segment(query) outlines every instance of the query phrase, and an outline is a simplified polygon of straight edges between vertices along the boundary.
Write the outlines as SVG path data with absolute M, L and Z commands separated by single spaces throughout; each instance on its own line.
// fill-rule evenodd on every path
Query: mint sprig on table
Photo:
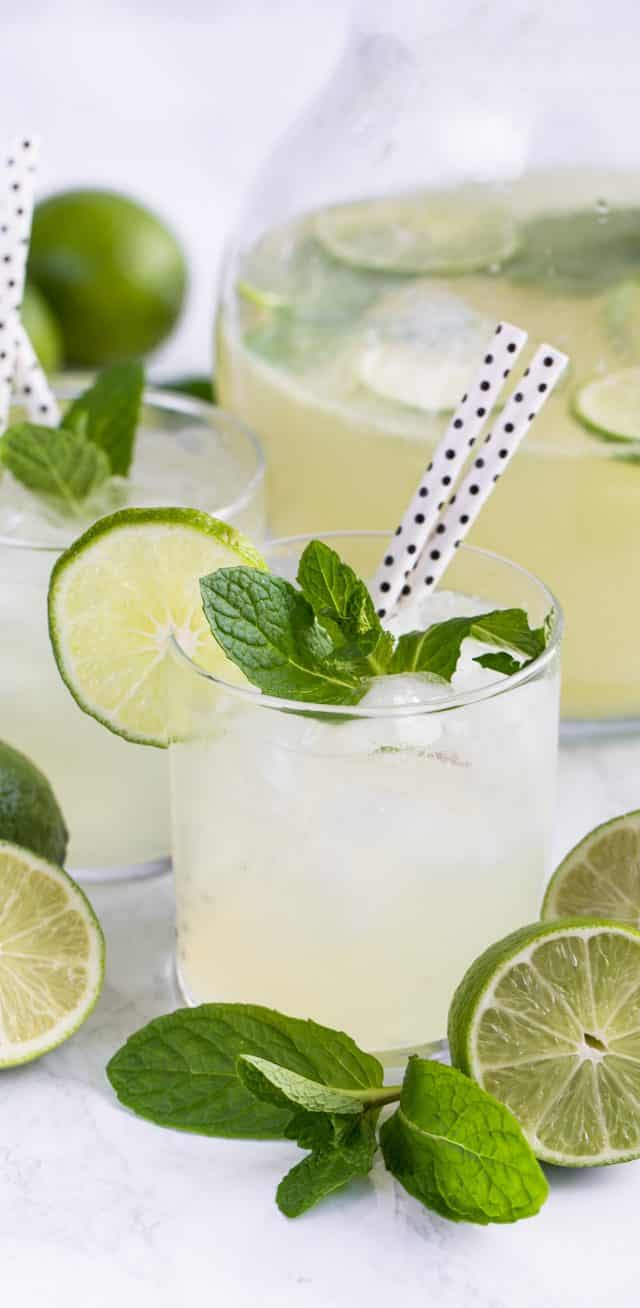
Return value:
M 107 1074 L 121 1102 L 142 1117 L 162 1125 L 212 1136 L 254 1139 L 290 1139 L 309 1152 L 282 1179 L 275 1198 L 283 1214 L 292 1217 L 302 1214 L 330 1193 L 369 1173 L 380 1147 L 386 1167 L 407 1190 L 429 1208 L 454 1221 L 511 1222 L 535 1214 L 548 1196 L 547 1182 L 514 1116 L 502 1105 L 454 1068 L 417 1058 L 409 1059 L 402 1086 L 383 1087 L 383 1070 L 377 1058 L 360 1050 L 349 1036 L 316 1023 L 288 1017 L 264 1007 L 241 1004 L 209 1004 L 157 1018 L 132 1036 L 110 1061 Z M 381 1109 L 397 1104 L 392 1115 L 379 1126 Z
M 70 405 L 56 429 L 25 422 L 12 425 L 0 439 L 0 461 L 20 483 L 70 516 L 81 516 L 86 504 L 111 476 L 128 476 L 132 462 L 144 386 L 144 369 L 138 362 L 126 362 L 106 368 L 91 386 Z
M 497 652 L 478 655 L 477 663 L 508 675 L 525 666 L 543 652 L 547 642 L 546 627 L 531 628 L 524 609 L 498 610 L 474 617 L 456 617 L 395 639 L 381 624 L 364 581 L 326 544 L 317 540 L 309 542 L 300 559 L 296 587 L 281 577 L 246 567 L 224 568 L 200 580 L 203 607 L 213 634 L 223 650 L 253 684 L 267 695 L 321 704 L 355 705 L 363 698 L 374 676 L 418 672 L 440 682 L 450 682 L 459 661 L 463 641 L 469 636 L 496 648 Z

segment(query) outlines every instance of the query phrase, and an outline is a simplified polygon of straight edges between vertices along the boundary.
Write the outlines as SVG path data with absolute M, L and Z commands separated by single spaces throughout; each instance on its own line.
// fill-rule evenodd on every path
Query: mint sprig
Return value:
M 99 489 L 110 476 L 111 470 L 107 455 L 95 445 L 71 432 L 25 423 L 11 426 L 0 440 L 0 459 L 18 481 L 73 516 L 79 516 L 86 500 Z
M 396 638 L 382 627 L 366 585 L 332 548 L 315 539 L 306 547 L 299 564 L 297 578 L 300 589 L 278 576 L 244 567 L 223 569 L 200 580 L 204 611 L 213 634 L 226 655 L 241 668 L 246 677 L 264 693 L 280 698 L 345 706 L 358 704 L 376 676 L 415 673 L 449 684 L 457 668 L 464 640 L 472 638 L 499 651 L 477 655 L 477 663 L 509 676 L 543 653 L 548 639 L 547 625 L 532 629 L 524 609 L 497 610 L 473 617 L 456 617 Z
M 127 361 L 110 366 L 101 372 L 92 386 L 74 401 L 63 416 L 61 425 L 66 429 L 82 436 L 107 454 L 112 475 L 128 476 L 132 462 L 136 431 L 139 421 L 145 378 L 143 365 L 136 361 Z
M 91 498 L 110 477 L 128 475 L 132 460 L 144 386 L 144 370 L 139 363 L 126 362 L 105 369 L 88 389 L 72 403 L 57 428 L 49 428 L 26 422 L 15 424 L 0 438 L 0 461 L 19 482 L 69 516 L 81 516 Z
M 157 1018 L 130 1038 L 106 1069 L 121 1102 L 143 1117 L 161 1125 L 223 1137 L 293 1139 L 309 1153 L 286 1174 L 277 1189 L 276 1200 L 285 1216 L 299 1216 L 329 1194 L 371 1171 L 380 1143 L 385 1164 L 403 1186 L 427 1207 L 451 1219 L 478 1222 L 512 1222 L 536 1213 L 547 1196 L 547 1183 L 517 1121 L 508 1110 L 457 1070 L 417 1058 L 410 1059 L 402 1086 L 384 1087 L 381 1064 L 342 1032 L 252 1005 L 210 1004 Z M 380 1109 L 399 1100 L 399 1106 L 378 1132 Z

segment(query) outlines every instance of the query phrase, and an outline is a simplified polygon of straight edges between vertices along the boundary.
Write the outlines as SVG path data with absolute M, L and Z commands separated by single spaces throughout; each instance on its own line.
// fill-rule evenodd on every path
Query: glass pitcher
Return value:
M 278 535 L 311 528 L 363 528 L 397 521 L 498 318 L 528 329 L 530 353 L 544 339 L 570 354 L 571 366 L 482 515 L 472 542 L 506 553 L 550 583 L 566 610 L 564 715 L 571 720 L 621 726 L 640 718 L 640 602 L 640 136 L 638 132 L 640 11 L 619 0 L 588 10 L 577 0 L 518 0 L 492 7 L 474 0 L 395 0 L 394 5 L 368 0 L 358 10 L 347 52 L 325 91 L 274 154 L 250 195 L 226 264 L 217 328 L 218 379 L 222 403 L 260 432 L 269 458 L 272 528 Z

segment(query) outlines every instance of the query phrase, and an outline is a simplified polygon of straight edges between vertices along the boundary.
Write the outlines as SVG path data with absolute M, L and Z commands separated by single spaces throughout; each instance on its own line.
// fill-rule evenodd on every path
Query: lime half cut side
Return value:
M 629 367 L 596 379 L 581 387 L 574 396 L 573 410 L 579 421 L 590 430 L 604 439 L 621 442 L 640 441 L 640 367 Z
M 449 1041 L 453 1063 L 510 1108 L 519 1121 L 539 1159 L 564 1166 L 584 1167 L 627 1161 L 640 1156 L 640 931 L 620 923 L 573 920 L 527 926 L 488 949 L 470 968 L 454 995 L 449 1016 Z
M 165 747 L 168 742 L 167 703 L 167 672 L 172 638 L 207 671 L 237 682 L 239 674 L 214 641 L 202 609 L 198 579 L 222 567 L 243 565 L 265 568 L 259 553 L 235 529 L 196 510 L 173 508 L 123 510 L 98 521 L 61 556 L 53 569 L 49 591 L 49 630 L 60 674 L 81 708 L 115 733 L 137 743 Z
M 564 917 L 607 918 L 640 927 L 640 810 L 611 819 L 595 828 L 568 853 L 555 872 L 546 891 L 541 913 L 543 920 L 553 920 Z
M 515 254 L 518 243 L 515 224 L 509 212 L 493 200 L 470 189 L 466 192 L 434 192 L 371 200 L 329 208 L 315 217 L 316 238 L 334 258 L 353 267 L 405 275 L 432 273 L 454 274 L 499 266 Z
M 104 967 L 104 942 L 101 929 L 86 897 L 62 869 L 16 845 L 0 841 L 0 1064 L 2 1068 L 33 1060 L 61 1043 L 76 1030 L 92 1010 L 101 989 Z

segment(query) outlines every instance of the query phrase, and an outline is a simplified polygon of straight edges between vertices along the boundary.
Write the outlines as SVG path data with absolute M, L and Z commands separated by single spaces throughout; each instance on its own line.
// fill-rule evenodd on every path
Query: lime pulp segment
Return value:
M 570 851 L 554 873 L 546 892 L 541 913 L 543 920 L 552 920 L 564 917 L 608 918 L 640 927 L 640 810 L 604 822 L 585 837 Z
M 621 924 L 591 921 L 564 921 L 525 927 L 491 948 L 471 967 L 454 996 L 449 1017 L 449 1038 L 453 1062 L 512 1110 L 540 1160 L 567 1166 L 590 1166 L 626 1161 L 640 1156 L 640 932 Z
M 49 622 L 52 645 L 60 673 L 81 708 L 117 734 L 142 744 L 167 746 L 167 676 L 172 636 L 205 670 L 237 681 L 238 675 L 213 638 L 203 612 L 198 579 L 224 566 L 265 566 L 249 542 L 228 525 L 192 509 L 127 509 L 100 520 L 62 555 L 53 569 L 49 592 Z
M 58 1045 L 76 1030 L 92 1010 L 101 988 L 104 966 L 104 942 L 101 929 L 86 897 L 62 869 L 13 844 L 0 841 L 0 1058 L 0 1068 L 30 1061 Z

